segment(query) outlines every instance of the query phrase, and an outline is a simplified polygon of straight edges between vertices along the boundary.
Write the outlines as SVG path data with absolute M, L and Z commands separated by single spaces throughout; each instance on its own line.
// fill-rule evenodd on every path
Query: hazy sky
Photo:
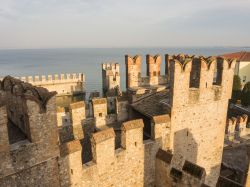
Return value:
M 66 47 L 133 47 L 176 46 L 250 46 L 250 0 L 0 0 L 0 48 L 43 48 Z

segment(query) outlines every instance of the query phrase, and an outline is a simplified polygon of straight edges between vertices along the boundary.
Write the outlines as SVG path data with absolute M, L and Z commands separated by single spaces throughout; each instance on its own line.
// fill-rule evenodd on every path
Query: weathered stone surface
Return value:
M 226 122 L 227 105 L 231 92 L 234 62 L 221 59 L 190 56 L 186 55 L 168 56 L 166 68 L 167 75 L 160 75 L 161 56 L 153 56 L 147 55 L 148 77 L 141 77 L 141 56 L 132 57 L 126 56 L 127 82 L 128 92 L 122 96 L 103 98 L 93 98 L 90 104 L 79 102 L 71 104 L 69 109 L 55 106 L 55 97 L 45 89 L 38 89 L 30 85 L 11 78 L 6 78 L 1 82 L 0 103 L 0 186 L 86 186 L 90 187 L 103 186 L 143 186 L 147 187 L 186 186 L 202 186 L 206 185 L 215 186 L 220 170 L 225 129 L 229 133 L 239 133 L 239 136 L 244 136 L 247 118 L 242 116 L 237 119 Z M 109 90 L 119 84 L 119 66 L 103 64 L 104 79 L 103 88 Z M 27 139 L 13 143 L 9 142 L 8 125 L 8 120 L 23 132 Z M 216 80 L 213 79 L 217 63 L 218 75 Z M 170 79 L 170 90 L 166 89 L 168 78 Z M 53 77 L 49 76 L 48 81 L 53 82 Z M 60 146 L 58 140 L 58 131 L 60 136 Z M 54 76 L 55 81 L 59 80 L 58 76 Z M 31 76 L 28 81 L 32 82 L 33 78 Z M 39 81 L 39 77 L 35 77 L 35 81 Z
M 196 62 L 201 63 L 200 74 L 199 91 L 199 96 L 196 101 L 192 100 L 190 103 L 190 73 L 192 70 L 193 57 L 175 57 L 171 60 L 170 71 L 170 80 L 171 90 L 170 88 L 171 100 L 171 144 L 170 148 L 175 155 L 173 163 L 178 170 L 184 159 L 185 159 L 205 168 L 207 174 L 205 183 L 214 187 L 219 176 L 224 140 L 224 136 L 226 120 L 228 100 L 231 96 L 231 87 L 233 79 L 234 66 L 229 66 L 228 62 L 222 61 L 223 64 L 226 68 L 221 69 L 223 76 L 219 74 L 222 78 L 220 82 L 216 82 L 220 88 L 218 93 L 213 87 L 213 77 L 211 71 L 213 68 L 213 61 L 205 62 L 203 61 L 209 61 L 199 57 Z M 215 95 L 222 95 L 219 97 L 215 97 Z M 220 63 L 218 59 L 216 63 Z
M 107 64 L 102 64 L 102 78 L 103 82 L 102 87 L 103 85 L 103 92 L 105 96 L 117 96 L 122 94 L 121 92 L 120 77 L 120 73 L 119 64 L 117 63 L 105 63 Z

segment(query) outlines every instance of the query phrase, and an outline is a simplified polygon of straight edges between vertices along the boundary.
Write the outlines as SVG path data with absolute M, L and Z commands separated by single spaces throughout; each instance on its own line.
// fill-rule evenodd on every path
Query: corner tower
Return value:
M 171 119 L 170 149 L 172 150 L 174 155 L 173 164 L 179 170 L 185 159 L 205 168 L 206 172 L 206 176 L 205 183 L 210 186 L 215 186 L 220 172 L 220 167 L 222 156 L 224 140 L 224 135 L 226 124 L 226 120 L 228 101 L 230 99 L 234 72 L 235 61 L 227 61 L 224 59 L 198 57 L 182 56 L 174 56 L 170 63 L 170 87 Z M 216 79 L 221 81 L 213 81 L 215 69 L 217 66 L 217 77 Z
M 103 94 L 107 96 L 108 95 L 115 96 L 120 94 L 120 73 L 119 64 L 117 63 L 105 63 L 107 64 L 102 64 L 102 71 L 103 89 Z
M 157 85 L 159 84 L 159 80 L 161 65 L 161 57 L 160 55 L 150 56 L 152 55 L 148 55 L 146 56 L 147 70 L 147 76 L 149 76 L 149 85 Z
M 137 87 L 138 87 L 140 83 L 141 73 L 141 66 L 142 60 L 141 56 L 135 55 L 133 58 L 128 55 L 125 56 L 126 72 L 126 88 Z

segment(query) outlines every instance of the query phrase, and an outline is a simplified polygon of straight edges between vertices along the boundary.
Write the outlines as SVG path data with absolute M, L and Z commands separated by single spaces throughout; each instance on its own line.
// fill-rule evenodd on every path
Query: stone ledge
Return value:
M 93 105 L 100 104 L 106 104 L 107 102 L 106 98 L 95 98 L 97 99 L 92 99 L 92 101 Z
M 136 119 L 138 120 L 133 120 L 126 122 L 125 121 L 122 125 L 122 130 L 126 130 L 125 131 L 138 128 L 143 128 L 144 126 L 143 120 L 141 119 Z
M 108 128 L 108 129 L 100 131 L 101 132 L 94 133 L 92 136 L 92 140 L 93 138 L 94 143 L 99 143 L 112 138 L 115 138 L 115 133 L 113 129 L 114 128 Z
M 171 118 L 170 119 L 170 115 L 166 114 L 167 115 L 161 115 L 155 116 L 154 115 L 153 120 L 155 124 L 164 123 L 170 122 Z
M 63 157 L 67 156 L 69 154 L 73 153 L 82 149 L 82 147 L 79 140 L 75 140 L 68 142 L 61 145 L 60 146 L 60 156 Z
M 81 102 L 78 102 L 70 104 L 70 109 L 76 109 L 81 108 L 85 108 L 85 104 L 84 101 L 79 101 Z

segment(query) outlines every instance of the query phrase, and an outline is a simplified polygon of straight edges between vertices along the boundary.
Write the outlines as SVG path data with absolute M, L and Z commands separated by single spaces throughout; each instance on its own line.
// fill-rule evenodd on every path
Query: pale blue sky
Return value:
M 250 0 L 0 0 L 0 48 L 45 48 L 68 47 L 123 47 L 186 46 L 250 46 Z

